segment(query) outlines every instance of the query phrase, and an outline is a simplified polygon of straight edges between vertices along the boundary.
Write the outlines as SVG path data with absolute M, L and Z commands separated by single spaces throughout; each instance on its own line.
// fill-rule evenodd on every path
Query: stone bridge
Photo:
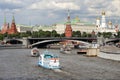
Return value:
M 15 38 L 11 39 L 4 39 L 5 44 L 6 43 L 15 44 L 20 44 L 26 47 L 30 47 L 29 46 L 33 47 L 38 45 L 39 46 L 47 46 L 45 45 L 50 44 L 60 42 L 66 40 L 80 41 L 82 42 L 91 43 L 92 41 L 96 41 L 98 39 L 94 38 L 82 38 L 74 37 L 68 38 L 64 37 L 60 38 L 62 37 L 48 37 L 44 38 L 25 38 L 19 39 Z
M 113 43 L 114 44 L 120 42 L 120 38 L 103 38 L 99 37 L 98 39 L 97 37 L 98 44 L 103 44 L 101 45 L 106 44 Z

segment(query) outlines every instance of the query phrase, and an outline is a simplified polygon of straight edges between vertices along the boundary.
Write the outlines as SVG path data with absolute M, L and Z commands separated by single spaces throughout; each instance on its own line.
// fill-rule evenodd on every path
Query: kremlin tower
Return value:
M 99 27 L 103 28 L 107 28 L 105 15 L 105 11 L 102 11 L 102 15 L 101 26 Z
M 68 14 L 66 26 L 65 31 L 65 37 L 72 37 L 72 31 L 70 18 L 70 13 L 68 9 Z
M 8 33 L 9 34 L 13 34 L 18 33 L 15 22 L 14 15 L 13 17 L 12 24 L 11 22 L 11 27 L 8 26 L 10 25 L 6 23 L 6 15 L 4 18 L 4 24 L 0 33 L 3 34 Z
M 8 34 L 13 34 L 18 33 L 15 22 L 15 19 L 13 15 L 12 24 L 11 22 L 11 27 L 8 32 Z
M 6 16 L 4 16 L 4 23 L 2 29 L 0 33 L 3 34 L 7 33 L 9 25 L 6 23 Z

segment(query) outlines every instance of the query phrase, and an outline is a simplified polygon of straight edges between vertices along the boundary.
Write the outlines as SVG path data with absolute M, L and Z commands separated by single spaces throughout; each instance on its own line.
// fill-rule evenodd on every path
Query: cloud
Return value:
M 74 3 L 72 2 L 57 2 L 53 0 L 51 1 L 49 1 L 45 2 L 47 1 L 42 1 L 35 3 L 34 3 L 27 8 L 30 9 L 55 9 L 53 10 L 65 9 L 78 10 L 80 9 L 80 7 Z
M 118 0 L 113 0 L 112 2 L 111 13 L 112 11 L 113 15 L 115 15 L 120 16 L 119 13 L 120 15 L 120 1 Z M 115 13 L 113 13 L 113 12 L 114 12 Z
M 20 0 L 3 0 L 8 3 L 20 4 L 23 2 Z
M 70 13 L 72 19 L 73 18 L 76 16 L 79 16 L 81 20 L 87 20 L 92 22 L 92 21 L 94 22 L 97 16 L 100 16 L 101 18 L 101 11 L 104 10 L 106 11 L 106 17 L 112 16 L 112 17 L 116 16 L 120 16 L 119 14 L 120 12 L 119 6 L 120 4 L 120 0 L 0 0 L 0 16 L 3 18 L 0 18 L 0 21 L 3 21 L 4 17 L 4 12 L 6 12 L 6 14 L 10 20 L 13 12 L 15 13 L 16 22 L 19 24 L 20 23 L 28 24 L 31 17 L 31 24 L 50 24 L 58 22 L 64 22 L 67 16 L 67 9 L 70 9 Z M 4 23 L 0 22 L 0 26 L 1 25 Z
M 25 7 L 25 4 L 21 1 L 23 0 L 0 0 L 0 9 L 3 11 L 11 11 L 15 9 L 16 10 L 21 9 Z
M 70 2 L 64 2 L 62 3 L 54 3 L 55 6 L 61 9 L 68 9 L 75 10 L 79 10 L 81 8 L 79 6 L 74 3 Z
M 116 16 L 114 15 L 119 16 L 120 16 L 119 13 L 120 13 L 119 4 L 120 6 L 120 1 L 118 0 L 105 0 L 107 1 L 103 0 L 93 0 L 95 1 L 91 3 L 90 1 L 85 2 L 90 5 L 88 8 L 89 13 L 95 12 L 93 13 L 101 14 L 101 12 L 103 9 L 106 13 L 106 16 Z

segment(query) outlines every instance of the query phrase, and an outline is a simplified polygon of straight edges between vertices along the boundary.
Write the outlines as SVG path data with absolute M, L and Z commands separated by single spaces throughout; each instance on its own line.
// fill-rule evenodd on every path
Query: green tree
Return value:
M 82 35 L 82 37 L 87 37 L 87 33 L 85 32 L 83 32 Z
M 87 32 L 87 37 L 92 37 L 92 34 L 88 33 Z
M 64 37 L 65 37 L 65 33 L 63 33 L 59 36 Z
M 76 31 L 76 35 L 79 37 L 81 37 L 81 32 L 80 31 Z
M 31 31 L 26 31 L 26 33 L 29 37 L 30 36 L 32 35 Z
M 58 35 L 56 31 L 54 30 L 52 30 L 51 35 L 53 37 L 57 37 Z
M 73 31 L 72 34 L 73 37 L 81 37 L 81 32 L 79 31 Z
M 118 32 L 117 33 L 116 37 L 119 38 L 120 38 L 120 31 Z
M 29 35 L 30 34 L 26 34 L 25 31 L 23 34 L 22 32 L 20 36 L 23 37 L 28 37 Z
M 107 38 L 111 38 L 112 37 L 112 33 L 111 32 L 107 32 Z
M 51 32 L 49 31 L 45 31 L 44 33 L 44 37 L 51 37 Z
M 37 32 L 38 36 L 39 37 L 45 37 L 45 31 L 41 30 L 39 30 L 38 34 Z
M 72 37 L 75 37 L 76 33 L 74 30 L 72 33 Z
M 103 32 L 103 37 L 106 38 L 110 38 L 112 35 L 112 33 L 110 32 Z
M 98 32 L 97 35 L 99 37 L 103 34 L 100 32 Z
M 2 35 L 5 37 L 9 36 L 8 35 L 7 31 L 5 34 Z
M 0 40 L 3 40 L 4 37 L 1 33 L 0 36 Z

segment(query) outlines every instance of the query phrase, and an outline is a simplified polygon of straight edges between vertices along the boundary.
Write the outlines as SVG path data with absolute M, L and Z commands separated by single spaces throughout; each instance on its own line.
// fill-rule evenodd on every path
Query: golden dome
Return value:
M 110 25 L 112 25 L 112 22 L 110 21 L 107 23 Z
M 75 20 L 79 21 L 80 20 L 78 16 L 77 17 L 76 15 Z
M 102 15 L 105 15 L 105 11 L 102 11 Z

